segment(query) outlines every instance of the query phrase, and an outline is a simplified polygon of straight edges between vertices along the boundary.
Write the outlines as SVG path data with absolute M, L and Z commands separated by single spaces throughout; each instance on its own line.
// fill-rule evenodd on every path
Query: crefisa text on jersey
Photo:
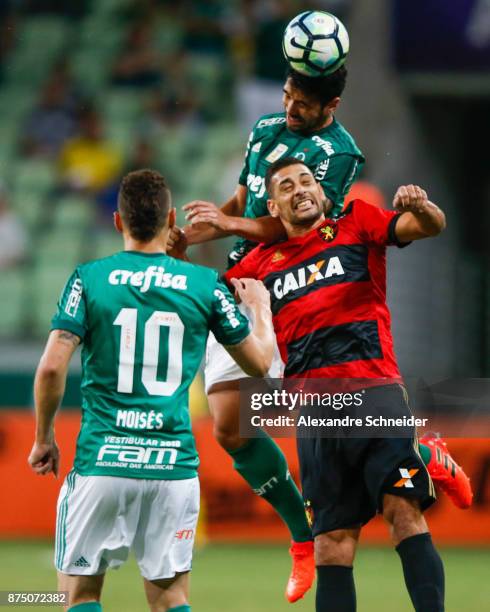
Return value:
M 162 288 L 169 288 L 183 290 L 187 290 L 187 276 L 182 274 L 174 274 L 166 272 L 163 266 L 150 266 L 144 271 L 114 270 L 109 274 L 108 280 L 111 285 L 128 285 L 138 287 L 142 293 L 147 292 L 151 287 Z

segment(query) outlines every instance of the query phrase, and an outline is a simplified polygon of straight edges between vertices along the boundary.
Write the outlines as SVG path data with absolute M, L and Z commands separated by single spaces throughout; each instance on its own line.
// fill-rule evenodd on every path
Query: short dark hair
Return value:
M 285 78 L 290 80 L 293 87 L 299 90 L 307 96 L 314 97 L 323 107 L 336 97 L 340 97 L 345 88 L 347 76 L 347 70 L 344 65 L 334 72 L 326 76 L 310 77 L 299 73 L 292 68 L 288 68 Z
M 165 225 L 168 215 L 171 201 L 170 192 L 163 177 L 159 172 L 149 169 L 144 169 L 131 172 L 122 179 L 118 195 L 118 209 L 122 219 L 132 237 L 137 240 L 147 242 L 153 239 Z
M 292 165 L 303 165 L 308 168 L 304 162 L 292 156 L 281 158 L 271 164 L 266 171 L 265 182 L 266 189 L 269 195 L 271 195 L 270 190 L 271 185 L 273 176 L 278 172 L 284 168 L 288 167 Z

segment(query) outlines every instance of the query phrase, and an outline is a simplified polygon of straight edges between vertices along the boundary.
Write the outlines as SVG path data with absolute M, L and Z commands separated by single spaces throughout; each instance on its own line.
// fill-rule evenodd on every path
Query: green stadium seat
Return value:
M 94 218 L 95 214 L 95 205 L 93 201 L 86 197 L 75 195 L 68 195 L 59 199 L 55 208 L 53 222 L 55 227 L 62 229 L 69 229 L 73 228 L 80 232 L 87 228 Z
M 33 319 L 31 323 L 34 334 L 39 337 L 44 338 L 48 334 L 50 321 L 55 312 L 57 301 L 66 282 L 76 266 L 72 262 L 68 263 L 59 257 L 46 266 L 44 261 L 40 261 L 36 266 L 32 274 L 31 279 L 33 293 L 36 297 L 36 308 L 32 313 Z
M 21 335 L 23 332 L 21 325 L 25 302 L 25 292 L 27 277 L 26 269 L 23 267 L 18 267 L 13 269 L 0 271 L 0 294 L 2 297 L 0 301 L 0 337 L 13 337 L 16 335 Z
M 54 164 L 48 160 L 36 159 L 27 159 L 18 161 L 15 166 L 14 178 L 14 189 L 21 191 L 27 191 L 31 192 L 36 191 L 40 193 L 45 193 L 55 185 L 56 171 Z
M 68 265 L 75 265 L 79 259 L 83 243 L 83 233 L 78 231 L 73 230 L 69 231 L 65 230 L 54 229 L 45 234 L 39 241 L 36 250 L 36 260 L 40 265 L 53 266 L 57 266 L 60 259 Z
M 98 233 L 95 239 L 93 258 L 99 258 L 106 257 L 123 250 L 123 243 L 122 236 L 114 230 L 105 230 Z
M 103 96 L 103 106 L 101 109 L 106 117 L 116 120 L 135 120 L 141 116 L 144 106 L 146 95 L 132 89 L 114 88 L 106 91 Z

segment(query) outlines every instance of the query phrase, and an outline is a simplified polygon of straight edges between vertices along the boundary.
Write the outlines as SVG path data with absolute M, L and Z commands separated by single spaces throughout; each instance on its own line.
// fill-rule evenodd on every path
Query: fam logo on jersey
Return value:
M 419 471 L 419 469 L 415 468 L 409 470 L 405 468 L 399 468 L 399 471 L 402 478 L 395 483 L 393 487 L 399 488 L 403 487 L 408 488 L 414 488 L 414 483 L 413 485 L 412 479 Z
M 256 153 L 260 152 L 262 146 L 262 142 L 257 142 L 257 143 L 253 145 L 251 151 Z
M 288 146 L 282 143 L 279 143 L 269 154 L 265 159 L 268 162 L 273 163 L 276 161 L 285 154 L 288 150 Z
M 169 288 L 183 290 L 187 290 L 187 276 L 181 274 L 175 275 L 171 273 L 165 273 L 164 267 L 160 266 L 150 266 L 144 271 L 113 270 L 110 274 L 108 280 L 111 285 L 130 285 L 139 288 L 141 293 L 147 292 L 152 286 L 158 288 Z
M 271 117 L 273 118 L 263 119 L 259 121 L 256 127 L 258 128 L 262 128 L 274 125 L 281 124 L 286 122 L 286 118 L 284 117 Z
M 247 186 L 250 191 L 254 193 L 257 198 L 262 198 L 266 193 L 265 179 L 263 177 L 249 173 L 247 177 Z
M 314 520 L 314 514 L 313 509 L 311 505 L 311 501 L 307 500 L 304 505 L 305 507 L 305 512 L 307 521 L 310 528 L 312 528 Z
M 320 237 L 326 242 L 332 242 L 337 235 L 338 231 L 338 224 L 334 221 L 327 221 L 327 223 L 317 230 Z
M 145 446 L 126 444 L 104 444 L 98 451 L 96 467 L 120 467 L 134 469 L 163 469 L 172 470 L 177 460 L 178 452 L 176 448 Z
M 276 298 L 280 300 L 289 293 L 308 286 L 316 282 L 336 276 L 341 276 L 345 274 L 343 267 L 338 256 L 333 256 L 327 260 L 323 259 L 292 271 L 288 272 L 282 277 L 276 278 L 273 285 L 273 292 Z
M 315 169 L 314 174 L 315 179 L 320 182 L 325 178 L 329 166 L 330 160 L 329 158 L 328 158 L 319 163 Z
M 65 308 L 65 313 L 70 316 L 75 317 L 81 300 L 83 289 L 81 280 L 78 278 L 74 280 Z

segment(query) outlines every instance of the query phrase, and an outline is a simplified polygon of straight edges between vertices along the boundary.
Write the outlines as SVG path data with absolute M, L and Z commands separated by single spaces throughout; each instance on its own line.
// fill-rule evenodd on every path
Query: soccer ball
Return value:
M 325 76 L 335 71 L 344 63 L 349 50 L 349 38 L 346 28 L 334 15 L 323 11 L 307 11 L 296 16 L 287 26 L 283 38 L 283 53 L 291 68 L 306 76 Z

